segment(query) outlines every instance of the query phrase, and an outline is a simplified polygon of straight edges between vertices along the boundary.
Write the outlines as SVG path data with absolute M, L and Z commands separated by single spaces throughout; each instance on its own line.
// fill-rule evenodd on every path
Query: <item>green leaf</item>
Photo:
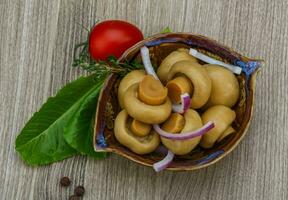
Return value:
M 167 33 L 171 33 L 172 31 L 169 27 L 165 27 L 160 33 L 164 34 Z
M 104 78 L 97 80 L 95 80 L 96 75 L 92 75 L 87 77 L 82 77 L 68 84 L 57 93 L 55 97 L 49 98 L 39 111 L 35 113 L 25 126 L 16 139 L 16 151 L 20 154 L 21 158 L 31 165 L 40 165 L 52 163 L 56 161 L 59 161 L 77 154 L 78 152 L 73 148 L 68 145 L 63 136 L 64 129 L 70 126 L 71 121 L 77 114 L 86 100 L 91 94 L 95 95 L 95 91 L 103 82 Z
M 67 143 L 71 146 L 76 149 L 82 154 L 91 156 L 95 158 L 102 158 L 106 157 L 106 153 L 96 153 L 94 150 L 92 141 L 94 129 L 94 119 L 98 97 L 102 86 L 101 82 L 94 87 L 94 88 L 80 106 L 78 110 L 73 117 L 64 131 L 64 137 Z

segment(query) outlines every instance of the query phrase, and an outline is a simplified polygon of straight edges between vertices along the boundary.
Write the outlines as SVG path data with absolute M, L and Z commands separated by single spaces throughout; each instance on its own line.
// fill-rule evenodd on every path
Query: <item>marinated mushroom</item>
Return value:
M 207 64 L 203 66 L 207 68 L 206 69 L 212 82 L 212 86 L 211 93 L 206 105 L 204 106 L 207 108 L 216 105 L 224 105 L 229 107 L 233 107 L 236 103 L 239 97 L 239 91 L 240 93 L 239 84 L 235 75 L 230 71 L 229 70 L 217 65 Z
M 198 62 L 196 58 L 190 55 L 188 49 L 180 48 L 175 51 L 171 52 L 162 62 L 158 68 L 157 71 L 157 75 L 161 81 L 165 84 L 167 83 L 168 75 L 172 65 L 179 61 L 186 60 L 197 63 Z
M 220 105 L 216 105 L 218 106 L 213 106 L 206 110 L 202 115 L 202 120 L 204 124 L 210 121 L 214 122 L 215 127 L 209 131 L 204 135 L 203 136 L 200 143 L 200 146 L 204 148 L 211 148 L 214 144 L 230 126 L 235 119 L 236 115 L 234 111 L 230 108 L 226 106 Z
M 124 77 L 121 81 L 118 88 L 118 100 L 121 108 L 125 107 L 124 106 L 123 101 L 124 94 L 129 87 L 134 84 L 139 82 L 144 78 L 146 74 L 144 70 L 133 70 Z
M 147 154 L 152 152 L 157 148 L 160 143 L 160 139 L 158 135 L 155 131 L 151 131 L 147 136 L 141 137 L 135 135 L 129 128 L 129 127 L 131 123 L 131 119 L 126 111 L 127 110 L 122 110 L 117 116 L 115 120 L 114 131 L 116 139 L 123 145 L 125 146 L 135 153 L 140 154 L 140 155 Z
M 191 103 L 190 107 L 194 109 L 196 109 L 200 108 L 208 101 L 211 91 L 211 80 L 205 68 L 204 68 L 199 64 L 195 62 L 187 61 L 179 61 L 179 62 L 174 63 L 169 72 L 168 78 L 168 82 L 169 81 L 173 79 L 177 76 L 185 75 L 191 82 L 193 86 L 193 93 L 191 99 Z
M 167 119 L 167 123 L 169 123 L 169 127 L 166 123 L 166 122 L 162 125 L 162 129 L 166 131 L 173 132 L 176 134 L 180 134 L 189 131 L 197 130 L 203 126 L 203 124 L 200 115 L 194 110 L 190 109 L 185 112 L 184 117 L 182 115 L 178 114 L 176 114 L 183 117 L 184 124 L 181 126 L 179 122 L 178 123 L 172 122 L 171 118 Z M 194 149 L 198 144 L 200 142 L 202 135 L 197 137 L 185 140 L 174 140 L 161 137 L 161 140 L 164 145 L 165 146 L 176 155 L 184 155 L 188 153 Z M 174 130 L 179 130 L 180 126 L 181 127 L 181 131 L 176 131 Z M 172 124 L 175 124 L 173 128 Z M 182 121 L 180 120 L 178 119 L 178 121 Z M 178 127 L 178 129 L 176 128 L 175 127 Z M 177 117 L 180 118 L 179 116 Z
M 166 96 L 163 103 L 160 105 L 153 105 L 149 100 L 157 98 L 157 91 L 160 91 L 159 94 L 161 97 L 162 95 L 160 90 L 165 90 L 162 88 L 157 87 L 155 88 L 153 87 L 149 87 L 145 88 L 148 90 L 152 90 L 156 89 L 156 92 L 149 92 L 152 94 L 148 95 L 146 94 L 143 96 L 148 97 L 146 100 L 146 103 L 141 100 L 139 94 L 139 83 L 136 83 L 128 88 L 124 95 L 124 107 L 127 111 L 130 116 L 139 121 L 149 124 L 158 124 L 164 122 L 169 116 L 171 112 L 172 106 L 171 102 L 167 96 L 167 90 L 166 92 Z M 150 98 L 150 97 L 156 94 L 156 97 Z

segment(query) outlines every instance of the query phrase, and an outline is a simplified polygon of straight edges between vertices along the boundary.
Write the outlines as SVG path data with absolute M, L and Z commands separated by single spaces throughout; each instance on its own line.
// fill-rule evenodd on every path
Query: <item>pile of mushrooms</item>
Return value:
M 167 167 L 173 159 L 174 155 L 184 155 L 189 153 L 198 145 L 203 148 L 211 148 L 216 143 L 222 140 L 227 136 L 235 132 L 232 124 L 235 119 L 236 115 L 232 109 L 238 100 L 239 96 L 239 85 L 236 77 L 232 72 L 240 74 L 241 70 L 236 66 L 225 64 L 204 55 L 192 49 L 194 56 L 186 49 L 178 49 L 169 54 L 162 62 L 155 73 L 150 61 L 149 52 L 148 47 L 142 47 L 141 52 L 142 60 L 146 70 L 135 70 L 127 74 L 121 81 L 118 90 L 118 96 L 119 104 L 122 110 L 115 119 L 114 133 L 117 140 L 132 151 L 138 154 L 147 154 L 153 152 L 161 143 L 169 150 L 165 159 L 154 165 L 154 170 L 159 171 Z M 198 59 L 199 59 L 209 64 L 199 65 Z

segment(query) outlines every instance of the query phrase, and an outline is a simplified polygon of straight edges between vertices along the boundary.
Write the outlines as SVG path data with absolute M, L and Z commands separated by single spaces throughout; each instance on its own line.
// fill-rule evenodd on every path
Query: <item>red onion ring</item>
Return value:
M 175 134 L 167 132 L 161 129 L 159 125 L 158 124 L 154 124 L 153 127 L 156 132 L 162 137 L 169 139 L 176 140 L 184 140 L 193 138 L 201 136 L 208 132 L 211 129 L 215 126 L 213 122 L 209 121 L 204 126 L 199 129 L 195 131 L 190 131 L 178 134 Z
M 185 111 L 189 109 L 191 101 L 190 96 L 188 93 L 183 93 L 185 94 L 181 94 L 181 104 L 173 104 L 172 106 L 172 110 L 175 112 L 183 114 Z
M 173 161 L 174 155 L 171 151 L 168 151 L 167 154 L 164 159 L 158 162 L 153 164 L 153 167 L 156 172 L 159 172 L 167 168 L 172 161 Z

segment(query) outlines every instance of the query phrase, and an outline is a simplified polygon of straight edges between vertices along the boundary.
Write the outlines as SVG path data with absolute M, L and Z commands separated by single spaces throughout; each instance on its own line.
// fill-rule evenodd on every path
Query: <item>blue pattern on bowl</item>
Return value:
M 179 42 L 179 39 L 177 38 L 160 38 L 162 39 L 149 41 L 145 43 L 145 46 L 150 47 L 157 46 L 163 43 L 172 43 Z
M 97 149 L 100 149 L 108 147 L 107 143 L 106 142 L 105 136 L 104 135 L 104 131 L 105 123 L 101 124 L 101 127 L 98 135 L 97 136 L 96 142 L 97 144 Z
M 202 159 L 197 161 L 198 166 L 199 165 L 207 163 L 212 160 L 216 158 L 225 152 L 224 150 L 221 150 L 214 152 L 210 154 Z
M 237 60 L 233 63 L 236 65 L 242 68 L 243 71 L 247 77 L 248 80 L 250 76 L 253 72 L 255 72 L 260 66 L 261 68 L 261 63 L 258 61 L 252 61 L 244 62 L 240 60 Z

